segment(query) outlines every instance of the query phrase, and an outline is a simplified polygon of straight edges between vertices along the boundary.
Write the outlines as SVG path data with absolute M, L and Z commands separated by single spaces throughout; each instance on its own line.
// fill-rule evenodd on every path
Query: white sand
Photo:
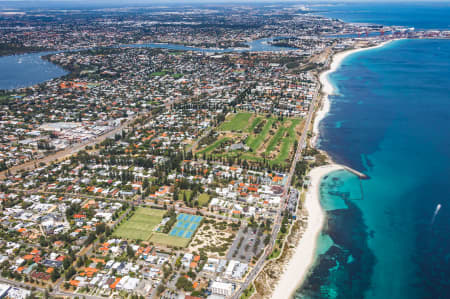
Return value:
M 325 218 L 325 214 L 320 204 L 319 192 L 320 182 L 322 178 L 329 173 L 338 170 L 345 169 L 344 165 L 333 164 L 315 168 L 310 171 L 311 184 L 306 195 L 304 206 L 308 213 L 308 218 L 307 227 L 295 250 L 293 255 L 286 266 L 276 286 L 271 298 L 276 299 L 283 298 L 290 298 L 303 282 L 309 269 L 313 265 L 316 248 L 317 239 L 322 228 Z M 390 40 L 373 47 L 362 48 L 345 51 L 334 55 L 330 69 L 320 74 L 319 80 L 322 86 L 321 90 L 324 95 L 323 105 L 319 111 L 317 111 L 313 126 L 314 136 L 312 140 L 312 146 L 316 144 L 319 133 L 319 124 L 329 111 L 330 107 L 329 95 L 333 94 L 334 90 L 333 86 L 328 80 L 328 75 L 337 70 L 344 59 L 348 56 L 354 53 L 370 49 L 381 47 L 390 42 Z
M 286 298 L 290 298 L 305 278 L 307 272 L 314 261 L 317 239 L 324 223 L 325 216 L 320 204 L 319 197 L 319 190 L 321 178 L 331 172 L 338 170 L 343 169 L 343 166 L 334 164 L 315 168 L 310 171 L 309 175 L 311 179 L 311 184 L 306 195 L 304 206 L 308 213 L 308 218 L 307 227 L 294 252 L 279 280 L 272 295 L 272 299 Z
M 311 140 L 311 145 L 316 145 L 318 139 L 319 133 L 319 126 L 320 122 L 328 113 L 330 109 L 330 102 L 328 97 L 335 92 L 333 85 L 329 82 L 328 77 L 329 75 L 337 70 L 345 58 L 350 55 L 358 52 L 381 47 L 392 41 L 389 40 L 372 47 L 360 48 L 337 53 L 333 56 L 332 61 L 328 70 L 320 74 L 319 79 L 321 86 L 321 90 L 323 94 L 323 103 L 321 109 L 316 112 L 315 120 L 313 126 L 313 130 L 314 136 Z

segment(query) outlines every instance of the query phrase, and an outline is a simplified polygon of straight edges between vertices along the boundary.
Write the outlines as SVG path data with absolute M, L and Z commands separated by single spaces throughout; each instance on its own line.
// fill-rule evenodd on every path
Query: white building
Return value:
M 0 284 L 0 298 L 4 298 L 8 292 L 8 291 L 11 287 L 10 285 L 4 284 Z
M 231 260 L 228 265 L 225 272 L 225 275 L 230 278 L 237 279 L 239 280 L 243 278 L 248 269 L 248 264 L 235 260 Z
M 119 290 L 124 290 L 129 292 L 135 290 L 138 285 L 140 281 L 138 278 L 133 278 L 128 276 L 124 276 L 119 282 L 116 287 Z
M 15 287 L 11 287 L 8 292 L 7 294 L 7 298 L 14 299 L 25 299 L 29 297 L 31 295 L 31 291 L 20 288 Z
M 229 283 L 214 281 L 211 285 L 211 290 L 213 294 L 216 294 L 226 296 L 231 296 L 233 291 L 233 288 L 231 283 Z

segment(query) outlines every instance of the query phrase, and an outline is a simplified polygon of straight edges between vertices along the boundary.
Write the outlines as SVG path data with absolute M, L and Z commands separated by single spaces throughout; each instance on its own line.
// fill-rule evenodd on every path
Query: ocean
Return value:
M 368 174 L 370 179 L 362 181 L 346 171 L 333 172 L 321 181 L 321 203 L 327 213 L 326 224 L 319 238 L 315 263 L 303 285 L 296 294 L 296 298 L 409 298 L 450 298 L 450 186 L 448 182 L 450 174 L 450 41 L 438 40 L 401 40 L 381 48 L 360 52 L 346 58 L 342 65 L 330 78 L 339 91 L 338 95 L 331 97 L 331 111 L 321 124 L 320 147 L 328 152 L 335 160 Z M 369 22 L 390 25 L 400 25 L 425 29 L 449 29 L 450 9 L 448 3 L 421 3 L 409 4 L 381 3 L 374 4 L 366 3 L 315 7 L 324 15 L 338 18 L 351 22 Z M 0 58 L 0 89 L 8 89 L 36 84 L 65 74 L 64 70 L 39 58 L 40 54 L 28 54 Z
M 427 1 L 416 2 L 412 1 L 407 2 L 391 1 L 381 0 L 383 1 L 351 2 L 334 3 L 319 4 L 311 6 L 311 13 L 333 18 L 341 19 L 347 22 L 366 23 L 370 23 L 388 25 L 397 25 L 409 27 L 413 27 L 417 29 L 439 29 L 446 30 L 450 29 L 449 17 L 450 13 L 450 3 L 442 1 L 439 2 Z
M 450 52 L 450 40 L 399 40 L 391 43 L 384 47 L 356 53 L 347 57 L 338 70 L 330 75 L 330 80 L 339 92 L 331 98 L 331 111 L 320 125 L 320 148 L 327 151 L 336 162 L 342 163 L 367 174 L 371 178 L 362 180 L 345 171 L 331 173 L 321 181 L 321 203 L 326 212 L 327 220 L 317 244 L 316 260 L 303 285 L 295 294 L 295 298 L 397 298 L 401 299 L 430 298 L 450 298 Z M 415 16 L 413 10 L 409 10 L 409 20 L 400 19 L 396 24 L 418 27 L 427 27 L 420 19 L 420 24 L 413 24 L 424 12 L 419 10 Z M 446 18 L 429 27 L 447 28 L 450 18 L 450 11 L 447 9 Z M 379 10 L 375 20 L 390 20 L 395 23 L 391 16 L 396 14 L 389 11 L 384 18 Z M 365 18 L 358 14 L 358 21 L 371 22 L 375 17 Z M 355 13 L 351 11 L 348 19 L 341 15 L 345 21 L 355 21 Z M 367 4 L 365 11 L 370 11 L 372 4 Z M 441 9 L 432 5 L 428 10 Z

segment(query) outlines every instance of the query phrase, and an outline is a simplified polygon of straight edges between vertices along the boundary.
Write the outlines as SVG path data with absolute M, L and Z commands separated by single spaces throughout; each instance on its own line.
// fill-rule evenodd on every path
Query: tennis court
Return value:
M 186 214 L 182 213 L 177 216 L 177 221 L 172 229 L 169 233 L 170 236 L 175 236 L 185 238 L 191 238 L 196 230 L 200 224 L 203 217 L 201 216 Z

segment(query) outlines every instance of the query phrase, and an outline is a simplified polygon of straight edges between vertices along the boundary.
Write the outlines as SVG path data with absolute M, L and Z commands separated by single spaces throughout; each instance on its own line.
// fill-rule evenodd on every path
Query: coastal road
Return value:
M 242 294 L 254 280 L 263 268 L 267 258 L 271 252 L 275 244 L 281 225 L 282 216 L 281 215 L 282 211 L 286 208 L 289 191 L 294 174 L 297 162 L 302 158 L 302 149 L 306 146 L 307 136 L 311 122 L 313 118 L 315 107 L 317 101 L 320 88 L 320 83 L 316 88 L 302 133 L 301 137 L 298 142 L 297 149 L 295 153 L 284 189 L 281 203 L 275 221 L 271 236 L 271 239 L 268 247 L 267 247 L 255 266 L 247 276 L 244 282 L 240 285 L 231 298 L 238 299 Z

